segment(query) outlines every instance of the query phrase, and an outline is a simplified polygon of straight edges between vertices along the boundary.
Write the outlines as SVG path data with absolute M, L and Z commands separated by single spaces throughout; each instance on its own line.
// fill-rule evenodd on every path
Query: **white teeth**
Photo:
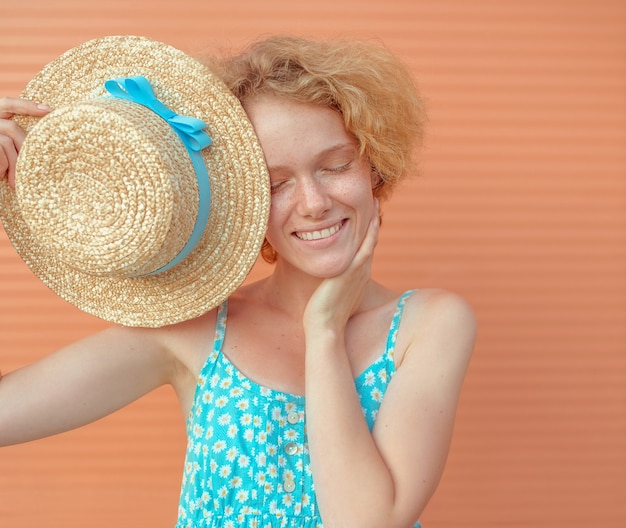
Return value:
M 341 227 L 341 224 L 337 224 L 329 228 L 324 229 L 320 231 L 300 232 L 295 233 L 298 238 L 309 241 L 312 240 L 317 240 L 327 238 L 338 232 Z

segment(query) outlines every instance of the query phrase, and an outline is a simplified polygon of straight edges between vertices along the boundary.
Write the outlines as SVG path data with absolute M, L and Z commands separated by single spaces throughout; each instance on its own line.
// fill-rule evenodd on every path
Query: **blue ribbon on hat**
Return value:
M 186 148 L 194 168 L 198 183 L 199 197 L 198 212 L 195 224 L 189 239 L 177 255 L 168 263 L 147 275 L 158 274 L 170 269 L 186 258 L 197 245 L 201 238 L 208 222 L 210 207 L 210 187 L 208 170 L 200 151 L 213 143 L 210 137 L 205 131 L 207 125 L 202 120 L 189 116 L 181 116 L 158 100 L 149 81 L 143 76 L 113 79 L 105 81 L 105 89 L 114 97 L 139 104 L 150 109 L 166 121 L 178 135 Z

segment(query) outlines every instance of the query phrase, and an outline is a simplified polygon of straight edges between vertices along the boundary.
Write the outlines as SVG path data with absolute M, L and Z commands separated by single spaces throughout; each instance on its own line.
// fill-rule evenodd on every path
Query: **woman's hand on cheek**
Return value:
M 357 308 L 362 298 L 371 275 L 371 266 L 375 247 L 377 243 L 380 223 L 378 200 L 375 200 L 375 207 L 365 236 L 351 263 L 345 271 L 337 276 L 326 279 L 322 282 L 313 294 L 308 303 L 304 315 L 304 322 L 305 332 L 331 328 L 342 333 L 348 320 Z

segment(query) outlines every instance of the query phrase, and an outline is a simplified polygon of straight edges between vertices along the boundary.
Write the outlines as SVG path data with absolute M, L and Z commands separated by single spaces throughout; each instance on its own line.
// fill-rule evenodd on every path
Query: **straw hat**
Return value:
M 240 104 L 222 82 L 197 61 L 175 48 L 143 37 L 115 36 L 85 42 L 54 60 L 31 80 L 21 97 L 51 105 L 55 110 L 43 118 L 16 118 L 28 132 L 16 164 L 16 190 L 0 180 L 0 215 L 11 242 L 32 271 L 58 295 L 82 310 L 106 320 L 129 326 L 157 327 L 197 317 L 218 305 L 244 281 L 259 253 L 264 238 L 270 204 L 269 179 L 260 145 Z M 151 89 L 158 100 L 146 103 L 142 98 L 149 100 Z

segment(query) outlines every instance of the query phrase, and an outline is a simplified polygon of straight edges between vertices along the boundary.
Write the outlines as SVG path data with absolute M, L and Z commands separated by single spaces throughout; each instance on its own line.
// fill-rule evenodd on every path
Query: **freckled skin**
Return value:
M 266 237 L 279 254 L 279 266 L 293 266 L 313 276 L 326 277 L 338 275 L 346 269 L 364 238 L 374 207 L 371 170 L 368 162 L 358 156 L 356 140 L 346 132 L 342 117 L 330 108 L 280 99 L 270 96 L 262 96 L 246 102 L 245 107 L 261 143 L 270 173 L 272 188 L 272 204 Z M 305 242 L 295 237 L 294 231 L 310 231 L 337 226 L 341 222 L 341 231 L 326 243 L 322 241 Z

